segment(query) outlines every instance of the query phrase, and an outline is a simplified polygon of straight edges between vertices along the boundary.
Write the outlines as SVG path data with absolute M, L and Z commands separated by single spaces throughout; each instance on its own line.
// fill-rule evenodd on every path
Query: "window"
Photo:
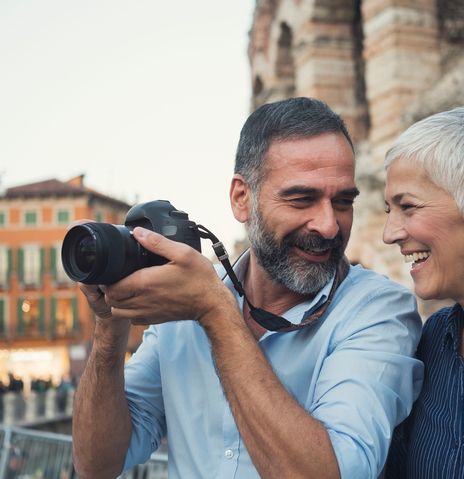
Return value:
M 6 213 L 4 211 L 0 211 L 0 228 L 5 226 L 6 224 Z
M 36 225 L 37 223 L 37 212 L 35 211 L 25 211 L 24 216 L 24 221 L 26 225 Z
M 72 297 L 70 298 L 52 298 L 51 303 L 51 323 L 52 333 L 54 337 L 65 337 L 77 333 L 79 328 L 77 309 L 77 298 Z
M 44 263 L 44 250 L 38 245 L 31 244 L 33 245 L 26 245 L 18 251 L 18 270 L 20 281 L 27 286 L 40 286 Z
M 10 277 L 11 267 L 11 250 L 5 245 L 0 245 L 0 288 L 8 287 Z
M 19 298 L 17 306 L 17 333 L 22 336 L 31 337 L 39 337 L 45 333 L 44 299 L 40 298 Z
M 58 224 L 68 224 L 70 221 L 70 215 L 69 210 L 63 209 L 61 209 L 57 211 L 56 215 L 56 219 Z
M 95 213 L 95 221 L 98 222 L 103 222 L 104 220 L 104 215 L 101 211 Z
M 61 259 L 61 243 L 54 246 L 50 248 L 50 266 L 54 281 L 58 284 L 67 284 L 73 281 L 67 276 L 67 275 L 64 269 Z

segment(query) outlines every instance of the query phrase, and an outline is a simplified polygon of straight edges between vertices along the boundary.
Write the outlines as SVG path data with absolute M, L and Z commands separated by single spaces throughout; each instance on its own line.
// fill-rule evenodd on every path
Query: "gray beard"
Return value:
M 332 278 L 343 255 L 343 240 L 340 231 L 334 239 L 326 239 L 315 233 L 306 233 L 295 231 L 285 236 L 280 244 L 271 231 L 267 230 L 257 205 L 257 201 L 253 201 L 251 216 L 247 226 L 248 235 L 252 249 L 257 259 L 258 264 L 268 273 L 271 279 L 296 293 L 305 295 L 318 293 Z M 332 250 L 327 263 L 313 263 L 299 256 L 292 250 L 295 245 L 304 251 L 323 251 L 328 249 Z

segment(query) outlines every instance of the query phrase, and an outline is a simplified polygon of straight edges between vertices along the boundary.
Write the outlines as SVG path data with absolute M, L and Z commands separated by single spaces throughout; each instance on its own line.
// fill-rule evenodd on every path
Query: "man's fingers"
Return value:
M 105 295 L 101 289 L 96 285 L 89 285 L 81 283 L 77 283 L 84 294 L 90 306 L 97 316 L 103 319 L 111 317 L 111 311 L 110 306 L 107 305 Z
M 101 298 L 104 294 L 100 288 L 96 285 L 90 285 L 82 283 L 78 283 L 78 285 L 81 290 L 85 295 L 85 296 L 91 300 L 97 300 Z
M 132 321 L 139 321 L 139 324 L 146 323 L 144 324 L 149 324 L 149 320 L 145 319 L 145 315 L 143 315 L 140 311 L 132 309 L 112 307 L 111 310 L 112 316 L 115 318 L 121 318 Z
M 182 253 L 186 247 L 184 244 L 170 240 L 162 235 L 147 229 L 140 227 L 136 227 L 133 231 L 134 238 L 147 250 L 165 258 L 169 261 L 176 261 Z
M 105 296 L 112 306 L 118 307 L 119 303 L 122 302 L 126 303 L 127 301 L 131 300 L 131 306 L 134 301 L 135 305 L 139 301 L 138 297 L 142 294 L 146 287 L 147 282 L 153 283 L 153 271 L 149 280 L 146 277 L 147 270 L 152 268 L 142 268 L 123 278 L 116 283 L 109 285 L 105 285 L 104 290 Z
M 138 309 L 136 308 L 139 307 L 140 300 L 139 296 L 124 297 L 118 298 L 113 295 L 106 295 L 106 304 L 112 308 Z

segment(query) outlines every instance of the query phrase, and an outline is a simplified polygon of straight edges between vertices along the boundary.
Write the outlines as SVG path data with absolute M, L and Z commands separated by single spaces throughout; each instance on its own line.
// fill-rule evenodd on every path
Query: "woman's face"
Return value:
M 386 244 L 398 244 L 406 262 L 412 262 L 411 275 L 414 281 L 416 294 L 423 299 L 441 299 L 450 298 L 464 305 L 464 219 L 451 195 L 431 181 L 424 169 L 407 160 L 397 159 L 392 163 L 387 172 L 385 199 L 388 216 L 384 231 L 383 239 Z

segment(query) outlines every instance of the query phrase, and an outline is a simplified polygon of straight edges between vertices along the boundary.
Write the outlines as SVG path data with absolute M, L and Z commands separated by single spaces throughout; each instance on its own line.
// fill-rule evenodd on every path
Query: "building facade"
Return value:
M 9 188 L 0 198 L 0 380 L 5 380 L 8 371 L 23 379 L 27 385 L 35 378 L 50 378 L 56 383 L 67 373 L 79 378 L 85 363 L 92 335 L 94 318 L 84 296 L 66 274 L 61 263 L 61 244 L 71 222 L 83 218 L 110 223 L 121 224 L 130 205 L 92 190 L 84 186 L 83 175 L 64 182 L 55 179 Z
M 410 286 L 409 267 L 404 265 L 397 248 L 383 245 L 384 203 L 383 199 L 384 179 L 383 160 L 385 153 L 397 135 L 414 122 L 436 112 L 464 104 L 464 0 L 257 0 L 250 36 L 249 51 L 252 79 L 252 109 L 268 102 L 295 96 L 315 97 L 326 102 L 345 119 L 354 141 L 357 159 L 357 182 L 362 194 L 356 202 L 355 220 L 348 252 L 350 260 L 372 268 Z M 424 315 L 437 306 L 422 304 Z

